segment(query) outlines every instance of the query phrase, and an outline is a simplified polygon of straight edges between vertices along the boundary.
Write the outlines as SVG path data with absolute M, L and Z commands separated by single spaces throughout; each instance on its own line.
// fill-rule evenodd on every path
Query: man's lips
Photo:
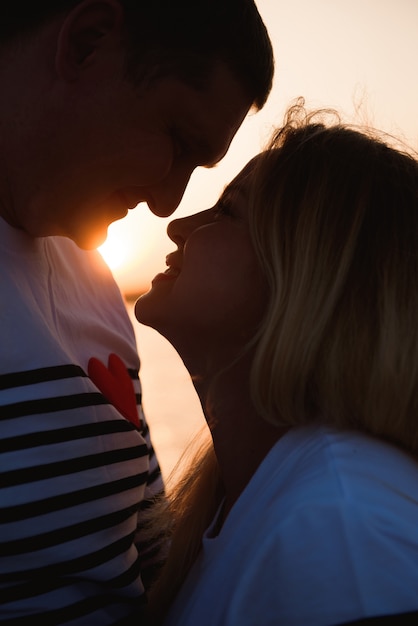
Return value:
M 126 209 L 131 210 L 137 207 L 139 204 L 144 202 L 147 203 L 151 211 L 154 204 L 154 201 L 151 195 L 139 189 L 134 190 L 119 190 L 117 193 L 119 199 Z

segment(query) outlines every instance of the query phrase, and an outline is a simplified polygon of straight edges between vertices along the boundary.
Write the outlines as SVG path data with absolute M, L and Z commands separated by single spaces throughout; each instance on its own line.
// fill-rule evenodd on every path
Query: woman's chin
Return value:
M 150 288 L 150 290 L 139 297 L 135 304 L 134 310 L 135 318 L 142 324 L 150 327 L 159 330 L 158 325 L 159 327 L 158 321 L 161 315 L 161 307 L 154 300 L 153 288 Z

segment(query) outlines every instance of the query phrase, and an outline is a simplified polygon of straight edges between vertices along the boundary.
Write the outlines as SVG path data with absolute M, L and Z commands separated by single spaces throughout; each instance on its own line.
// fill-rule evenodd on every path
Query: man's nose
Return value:
M 150 210 L 156 215 L 160 217 L 166 217 L 171 215 L 178 207 L 182 199 L 192 173 L 195 170 L 189 169 L 185 171 L 173 173 L 169 178 L 150 190 L 152 198 L 148 203 Z

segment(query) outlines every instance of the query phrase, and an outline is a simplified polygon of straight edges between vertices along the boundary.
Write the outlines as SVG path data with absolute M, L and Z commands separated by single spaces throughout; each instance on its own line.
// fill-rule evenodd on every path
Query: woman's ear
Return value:
M 102 58 L 101 54 L 109 52 L 111 48 L 116 46 L 120 49 L 122 43 L 121 36 L 124 16 L 122 7 L 118 0 L 83 0 L 69 11 L 62 22 L 58 37 L 55 62 L 56 70 L 60 77 L 72 82 L 77 80 L 81 72 Z

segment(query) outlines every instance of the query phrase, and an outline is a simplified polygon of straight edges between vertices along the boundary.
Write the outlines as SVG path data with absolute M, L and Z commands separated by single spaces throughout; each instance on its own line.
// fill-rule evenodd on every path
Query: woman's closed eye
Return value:
M 234 217 L 234 204 L 230 198 L 223 196 L 218 200 L 215 206 L 214 216 L 216 220 L 217 219 L 227 216 L 228 217 Z

